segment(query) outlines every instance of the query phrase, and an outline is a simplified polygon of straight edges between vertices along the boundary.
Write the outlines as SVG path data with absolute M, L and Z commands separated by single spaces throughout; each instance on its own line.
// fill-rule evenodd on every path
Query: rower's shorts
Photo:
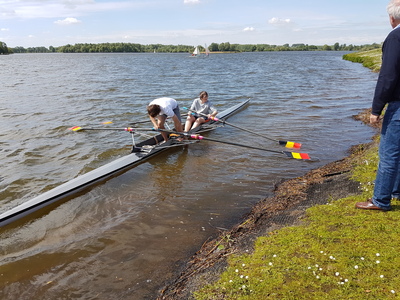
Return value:
M 178 120 L 181 121 L 181 118 L 179 106 L 178 106 L 174 109 L 173 110 L 174 114 L 178 117 Z M 165 114 L 162 115 L 166 118 L 167 118 L 169 117 Z

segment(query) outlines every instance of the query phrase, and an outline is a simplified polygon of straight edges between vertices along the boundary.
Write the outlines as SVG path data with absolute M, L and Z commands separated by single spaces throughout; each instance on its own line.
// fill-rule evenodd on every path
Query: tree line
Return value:
M 103 43 L 95 44 L 89 43 L 69 44 L 57 47 L 50 46 L 49 48 L 43 47 L 30 47 L 26 48 L 22 47 L 7 48 L 5 43 L 0 42 L 0 54 L 19 53 L 49 53 L 53 52 L 68 53 L 145 53 L 149 52 L 172 53 L 189 53 L 193 51 L 195 47 L 188 45 L 169 45 L 155 44 L 143 45 L 135 43 Z M 212 52 L 253 52 L 276 51 L 362 51 L 376 49 L 382 46 L 376 43 L 365 45 L 349 45 L 336 43 L 333 45 L 322 45 L 322 46 L 303 44 L 302 43 L 289 45 L 289 44 L 280 45 L 260 44 L 233 44 L 227 42 L 223 43 L 211 43 L 208 48 Z M 203 46 L 198 46 L 202 52 L 206 50 Z
M 0 41 L 0 55 L 3 54 L 7 54 L 11 53 L 9 49 L 6 44 L 6 43 Z

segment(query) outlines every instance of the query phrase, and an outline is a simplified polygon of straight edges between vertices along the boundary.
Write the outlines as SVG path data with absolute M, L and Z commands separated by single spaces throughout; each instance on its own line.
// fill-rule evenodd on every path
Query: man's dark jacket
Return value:
M 379 116 L 381 113 L 386 103 L 394 101 L 400 101 L 400 27 L 397 27 L 391 31 L 385 40 L 382 49 L 382 64 L 375 91 L 372 107 L 372 114 Z

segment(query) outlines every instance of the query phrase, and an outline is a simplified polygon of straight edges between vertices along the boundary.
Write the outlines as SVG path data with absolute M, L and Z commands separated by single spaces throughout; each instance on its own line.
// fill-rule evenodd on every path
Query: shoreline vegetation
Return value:
M 378 161 L 379 126 L 372 142 L 352 147 L 348 157 L 311 171 L 303 176 L 289 180 L 277 186 L 273 197 L 260 201 L 240 223 L 230 230 L 222 232 L 215 238 L 204 243 L 202 247 L 181 270 L 180 275 L 168 283 L 161 291 L 157 299 L 194 299 L 198 300 L 243 299 L 398 299 L 400 277 L 396 266 L 400 265 L 400 258 L 397 252 L 399 241 L 400 201 L 394 201 L 392 211 L 384 212 L 359 210 L 355 209 L 355 203 L 371 197 Z M 359 52 L 342 58 L 352 61 L 365 64 L 374 71 L 379 71 L 381 50 L 370 52 Z M 369 125 L 370 110 L 368 109 L 353 118 Z
M 69 44 L 57 47 L 50 46 L 32 47 L 25 48 L 21 46 L 13 47 L 7 47 L 6 43 L 0 41 L 0 54 L 29 53 L 118 53 L 193 53 L 195 46 L 188 45 L 174 45 L 152 44 L 145 45 L 134 43 L 97 43 L 99 44 L 87 43 Z M 233 44 L 227 42 L 223 43 L 211 43 L 208 47 L 212 54 L 227 53 L 254 52 L 277 51 L 366 51 L 380 48 L 382 46 L 376 43 L 363 45 L 349 45 L 336 43 L 332 45 L 310 45 L 301 43 L 289 45 L 289 44 L 280 45 L 260 44 Z M 198 45 L 200 52 L 205 53 L 205 47 Z

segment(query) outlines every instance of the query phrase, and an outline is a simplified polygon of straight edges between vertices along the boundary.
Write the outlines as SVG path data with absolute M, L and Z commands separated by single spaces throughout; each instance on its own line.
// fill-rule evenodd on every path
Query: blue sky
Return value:
M 317 0 L 131 0 L 60 0 L 0 0 L 0 41 L 5 42 L 9 47 L 58 46 L 79 43 L 126 42 L 145 44 L 169 44 L 200 45 L 226 42 L 244 44 L 256 44 L 261 43 L 278 45 L 300 43 L 316 45 L 331 45 L 335 43 L 360 45 L 364 44 L 381 43 L 391 29 L 386 11 L 387 0 L 337 0 L 333 1 Z

